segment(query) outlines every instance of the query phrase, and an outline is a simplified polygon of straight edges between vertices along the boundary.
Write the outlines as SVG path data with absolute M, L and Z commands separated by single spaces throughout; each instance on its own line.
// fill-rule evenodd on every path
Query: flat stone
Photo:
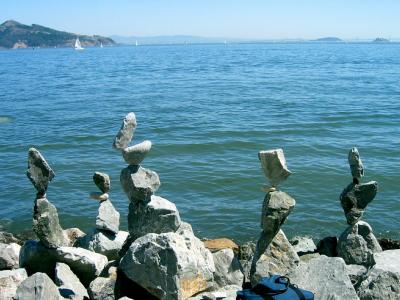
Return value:
M 33 220 L 33 230 L 42 243 L 47 247 L 52 248 L 56 248 L 62 246 L 68 245 L 68 240 L 63 231 L 60 225 L 59 220 L 58 213 L 56 207 L 49 201 L 45 198 L 39 198 L 35 200 Z
M 57 263 L 55 270 L 55 282 L 59 288 L 60 293 L 64 298 L 78 300 L 88 299 L 89 297 L 86 289 L 75 274 L 71 270 L 69 266 L 63 263 Z
M 342 257 L 347 264 L 354 264 L 363 265 L 368 267 L 373 265 L 373 254 L 382 251 L 380 246 L 372 231 L 372 229 L 368 223 L 362 221 L 358 221 L 355 225 L 349 227 L 344 231 L 340 237 L 338 242 L 337 249 L 338 256 Z
M 122 123 L 121 127 L 114 140 L 113 147 L 117 149 L 122 150 L 128 147 L 128 146 L 132 139 L 137 125 L 136 121 L 136 117 L 134 113 L 130 111 L 125 117 Z
M 26 270 L 22 268 L 19 269 L 9 270 L 0 271 L 0 300 L 8 300 L 12 299 L 15 295 L 18 287 L 26 278 L 28 278 Z
M 219 251 L 223 249 L 231 249 L 236 253 L 240 252 L 239 251 L 239 247 L 235 242 L 230 239 L 226 238 L 216 238 L 218 239 L 207 240 L 203 241 L 205 247 L 211 251 L 211 252 L 215 252 Z
M 400 250 L 398 249 L 396 250 L 387 250 L 382 252 L 378 252 L 373 254 L 373 258 L 374 264 L 373 268 L 376 272 L 378 270 L 390 272 L 397 273 L 400 275 Z
M 120 220 L 120 216 L 119 212 L 115 209 L 110 200 L 105 200 L 107 201 L 102 201 L 99 206 L 98 213 L 96 220 L 96 228 L 100 230 L 104 230 L 109 231 L 115 234 L 118 233 L 119 229 Z
M 98 277 L 92 281 L 89 286 L 89 289 L 90 299 L 95 300 L 113 300 L 117 299 L 115 295 L 115 289 L 116 281 L 114 278 L 110 278 Z
M 19 268 L 19 254 L 21 247 L 21 246 L 15 243 L 7 244 L 0 243 L 0 270 L 10 269 L 14 269 Z
M 34 148 L 30 148 L 28 154 L 28 165 L 27 176 L 37 191 L 39 197 L 45 195 L 49 182 L 54 178 L 55 174 L 39 151 Z
M 121 170 L 120 181 L 123 189 L 130 201 L 135 203 L 140 202 L 146 203 L 150 202 L 152 195 L 159 189 L 160 183 L 159 176 L 154 172 L 148 169 L 143 168 L 139 166 L 131 165 Z
M 95 200 L 104 201 L 105 201 L 109 199 L 109 194 L 107 193 L 91 192 L 90 195 L 91 198 Z
M 357 148 L 353 147 L 349 152 L 348 156 L 348 160 L 353 178 L 356 178 L 359 183 L 361 179 L 364 175 L 364 169 L 359 153 Z
M 308 237 L 302 237 L 296 236 L 290 240 L 290 242 L 294 248 L 298 255 L 302 255 L 312 253 L 316 251 L 318 249 L 317 248 L 312 238 Z
M 337 255 L 337 251 L 336 251 L 338 239 L 338 238 L 334 236 L 332 237 L 326 237 L 319 241 L 317 245 L 317 251 L 322 255 L 324 255 L 330 257 L 336 257 Z
M 93 180 L 97 187 L 104 193 L 108 193 L 110 189 L 110 180 L 109 176 L 105 173 L 97 172 L 95 172 L 93 176 Z
M 214 280 L 216 284 L 220 289 L 228 285 L 235 285 L 240 286 L 243 284 L 244 276 L 241 270 L 240 264 L 237 258 L 232 249 L 226 248 L 213 253 L 213 257 L 215 268 L 214 276 Z
M 276 150 L 260 151 L 258 155 L 262 168 L 266 177 L 268 178 L 270 182 L 273 187 L 277 187 L 279 183 L 287 179 L 292 173 L 287 169 L 286 162 L 283 151 L 282 149 L 274 149 Z
M 353 225 L 362 218 L 364 210 L 369 203 L 373 200 L 376 195 L 378 188 L 378 183 L 375 181 L 371 181 L 363 184 L 356 184 L 352 183 L 344 189 L 340 197 L 340 201 L 346 217 L 347 222 L 349 225 Z
M 215 299 L 222 300 L 236 300 L 237 292 L 238 291 L 242 290 L 242 286 L 233 285 L 229 285 L 221 288 L 215 291 L 210 292 L 206 292 L 198 294 L 195 296 L 189 298 L 186 300 L 217 300 Z
M 146 140 L 139 144 L 129 147 L 125 148 L 122 152 L 124 160 L 130 165 L 138 165 L 143 161 L 147 154 L 151 149 L 152 144 L 151 141 Z
M 15 300 L 45 300 L 43 299 L 59 300 L 63 299 L 59 293 L 57 286 L 53 282 L 47 274 L 38 272 L 29 277 L 22 282 L 17 289 L 16 293 Z

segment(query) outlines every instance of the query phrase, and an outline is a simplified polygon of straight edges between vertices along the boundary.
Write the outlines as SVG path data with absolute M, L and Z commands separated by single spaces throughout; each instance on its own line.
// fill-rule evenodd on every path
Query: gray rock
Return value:
M 251 261 L 253 257 L 256 248 L 256 244 L 253 242 L 247 242 L 239 246 L 239 259 L 242 260 L 246 260 Z
M 124 160 L 130 165 L 138 165 L 143 161 L 147 154 L 150 150 L 151 150 L 152 142 L 147 140 L 139 144 L 129 147 L 125 148 L 122 152 Z
M 311 260 L 316 258 L 320 257 L 320 254 L 318 253 L 309 253 L 307 254 L 302 255 L 298 258 L 300 258 L 300 262 L 307 263 Z
M 367 272 L 367 268 L 363 266 L 359 265 L 346 265 L 346 272 L 350 279 L 355 289 L 357 290 L 360 284 Z
M 104 230 L 109 231 L 115 234 L 118 233 L 119 229 L 120 220 L 120 216 L 119 212 L 115 209 L 110 200 L 106 200 L 101 202 L 100 203 L 96 220 L 96 228 L 100 230 Z
M 352 176 L 357 180 L 357 183 L 359 183 L 364 175 L 364 169 L 359 153 L 357 148 L 353 147 L 349 152 L 348 156 L 348 160 L 350 167 Z
M 235 285 L 240 286 L 243 284 L 244 276 L 241 270 L 240 264 L 232 249 L 223 249 L 216 252 L 212 253 L 215 267 L 214 278 L 215 283 L 221 288 L 228 285 Z
M 274 149 L 276 150 L 260 151 L 258 156 L 262 166 L 263 171 L 273 187 L 277 187 L 280 182 L 286 180 L 292 173 L 287 169 L 285 157 L 282 149 Z
M 40 240 L 46 247 L 53 248 L 64 246 L 68 244 L 68 240 L 65 235 L 60 225 L 59 220 L 58 213 L 56 207 L 45 198 L 39 198 L 35 200 L 33 220 L 33 229 L 35 233 Z
M 98 277 L 95 280 L 90 283 L 89 288 L 90 299 L 95 300 L 113 300 L 117 299 L 115 296 L 115 287 L 116 281 L 114 278 L 110 278 Z
M 91 251 L 105 255 L 109 259 L 107 260 L 111 260 L 120 259 L 118 254 L 122 247 L 128 237 L 128 232 L 120 231 L 116 234 L 111 233 L 97 230 L 94 230 L 92 233 L 87 235 L 78 241 L 80 242 L 76 243 L 81 247 L 87 249 Z
M 337 249 L 338 256 L 342 257 L 347 264 L 355 264 L 369 266 L 373 266 L 373 254 L 382 251 L 380 246 L 372 231 L 372 229 L 368 223 L 362 221 L 358 221 L 355 225 L 349 227 L 344 231 L 340 237 L 338 242 Z
M 8 244 L 12 243 L 23 244 L 19 239 L 12 234 L 4 231 L 0 231 L 0 243 Z
M 0 243 L 0 270 L 9 269 L 15 269 L 19 267 L 19 254 L 21 247 L 21 246 L 15 243 L 7 244 Z
M 188 300 L 208 300 L 212 299 L 213 300 L 217 299 L 230 300 L 236 300 L 237 292 L 237 291 L 242 290 L 241 286 L 232 285 L 228 285 L 221 288 L 215 291 L 201 293 L 195 296 L 188 298 Z
M 262 232 L 258 242 L 256 250 L 254 254 L 250 275 L 250 280 L 253 286 L 263 277 L 279 274 L 285 275 L 295 268 L 296 268 L 300 260 L 299 257 L 291 244 L 290 244 L 282 230 L 279 231 L 270 243 L 266 244 L 269 238 Z
M 97 172 L 95 172 L 93 176 L 93 180 L 97 187 L 104 193 L 108 193 L 110 189 L 110 180 L 109 176 L 105 173 Z
M 71 270 L 69 266 L 63 263 L 57 263 L 55 270 L 55 282 L 59 288 L 60 293 L 64 298 L 71 299 L 80 300 L 89 298 L 87 291 L 78 278 Z
M 107 193 L 91 192 L 90 195 L 91 198 L 95 200 L 104 201 L 105 201 L 109 199 L 109 194 Z
M 308 237 L 302 237 L 296 236 L 290 240 L 290 242 L 299 256 L 304 254 L 316 252 L 317 248 L 312 238 Z
M 131 165 L 121 171 L 120 180 L 123 189 L 130 201 L 135 203 L 140 202 L 146 203 L 150 202 L 152 195 L 159 189 L 160 183 L 159 176 L 154 172 L 148 169 L 143 168 L 139 166 Z
M 340 197 L 340 201 L 346 217 L 347 223 L 350 225 L 352 225 L 362 218 L 364 211 L 366 207 L 374 198 L 377 192 L 378 188 L 378 183 L 375 181 L 371 181 L 363 184 L 356 184 L 352 183 L 344 189 Z
M 71 247 L 74 246 L 77 240 L 85 236 L 86 234 L 78 228 L 69 228 L 64 230 L 64 234 L 67 238 L 68 240 L 68 244 L 66 245 Z
M 38 197 L 45 195 L 49 182 L 54 178 L 55 174 L 48 164 L 44 158 L 38 150 L 34 148 L 30 148 L 28 154 L 28 165 L 27 176 L 34 186 L 38 193 Z
M 373 258 L 374 263 L 375 263 L 373 268 L 375 271 L 378 270 L 386 271 L 400 274 L 400 249 L 396 249 L 398 250 L 389 250 L 377 253 L 374 253 Z
M 180 234 L 171 232 L 159 234 L 150 233 L 135 240 L 132 244 L 120 263 L 120 268 L 128 278 L 135 282 L 145 289 L 150 293 L 160 299 L 185 299 L 210 287 L 213 280 L 213 273 L 215 269 L 211 252 L 204 247 L 203 243 L 186 230 L 182 230 Z
M 25 269 L 21 268 L 19 269 L 0 271 L 0 300 L 8 300 L 12 299 L 15 295 L 18 287 L 21 283 L 23 281 L 28 277 Z
M 126 148 L 129 144 L 132 139 L 137 125 L 136 121 L 136 117 L 134 113 L 130 111 L 125 117 L 122 123 L 121 127 L 114 140 L 113 147 L 117 149 L 122 150 Z
M 158 233 L 173 232 L 177 231 L 181 224 L 180 216 L 175 204 L 161 197 L 151 195 L 151 200 L 146 206 L 142 203 L 135 203 L 131 202 L 129 206 L 128 222 L 130 234 L 135 238 L 145 235 L 148 233 Z
M 57 287 L 49 277 L 47 274 L 38 272 L 29 277 L 22 282 L 17 289 L 16 293 L 15 300 L 45 300 L 43 299 L 59 300 L 64 299 L 60 295 Z
M 342 258 L 332 258 L 321 255 L 320 257 L 312 260 L 306 264 L 302 263 L 287 276 L 290 278 L 291 283 L 296 284 L 301 288 L 311 291 L 315 294 L 315 299 L 327 300 L 336 299 L 357 300 L 358 298 L 355 290 L 346 272 L 346 266 Z
M 337 255 L 337 251 L 336 251 L 338 239 L 337 237 L 326 237 L 324 238 L 318 242 L 317 249 L 318 253 L 330 257 L 336 257 Z

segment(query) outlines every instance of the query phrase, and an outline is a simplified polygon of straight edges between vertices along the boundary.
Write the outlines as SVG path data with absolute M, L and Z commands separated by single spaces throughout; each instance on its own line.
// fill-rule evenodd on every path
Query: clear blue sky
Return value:
M 10 18 L 26 24 L 34 23 L 58 29 L 82 34 L 121 35 L 174 35 L 178 34 L 233 38 L 313 38 L 325 36 L 336 36 L 347 39 L 384 37 L 389 38 L 400 38 L 400 0 L 277 0 L 273 1 L 263 0 L 147 0 L 138 1 L 118 0 L 10 0 L 0 0 L 0 23 Z

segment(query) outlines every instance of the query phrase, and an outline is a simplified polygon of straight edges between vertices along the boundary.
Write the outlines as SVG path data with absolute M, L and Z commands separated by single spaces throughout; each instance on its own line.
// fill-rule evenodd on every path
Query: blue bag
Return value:
M 262 278 L 258 284 L 251 289 L 246 289 L 242 291 L 238 291 L 236 300 L 264 300 L 268 299 L 279 300 L 314 300 L 314 296 L 313 293 L 299 288 L 295 285 L 291 284 L 289 278 L 284 276 L 276 275 L 271 276 L 273 277 L 268 277 Z

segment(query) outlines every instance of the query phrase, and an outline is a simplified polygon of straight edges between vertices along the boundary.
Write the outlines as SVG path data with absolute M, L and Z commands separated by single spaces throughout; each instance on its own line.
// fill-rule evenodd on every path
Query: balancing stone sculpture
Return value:
M 364 168 L 357 148 L 352 148 L 349 153 L 348 160 L 353 180 L 343 191 L 339 198 L 344 211 L 347 222 L 350 225 L 341 235 L 338 242 L 337 249 L 338 255 L 344 259 L 347 264 L 356 264 L 370 266 L 373 264 L 373 253 L 381 252 L 382 250 L 376 238 L 373 233 L 371 226 L 367 222 L 361 221 L 365 208 L 375 198 L 378 188 L 378 184 L 375 180 L 365 183 L 361 183 L 361 179 L 364 175 Z
M 286 274 L 299 263 L 299 258 L 296 252 L 293 248 L 280 228 L 294 207 L 295 205 L 295 200 L 284 192 L 278 190 L 278 184 L 289 177 L 291 173 L 287 168 L 284 154 L 282 149 L 275 149 L 277 150 L 260 151 L 258 155 L 263 170 L 268 180 L 270 181 L 271 187 L 265 189 L 267 193 L 264 200 L 262 210 L 261 223 L 262 231 L 259 238 L 253 259 L 250 274 L 250 278 L 253 285 L 257 283 L 261 277 L 268 276 L 275 273 Z

